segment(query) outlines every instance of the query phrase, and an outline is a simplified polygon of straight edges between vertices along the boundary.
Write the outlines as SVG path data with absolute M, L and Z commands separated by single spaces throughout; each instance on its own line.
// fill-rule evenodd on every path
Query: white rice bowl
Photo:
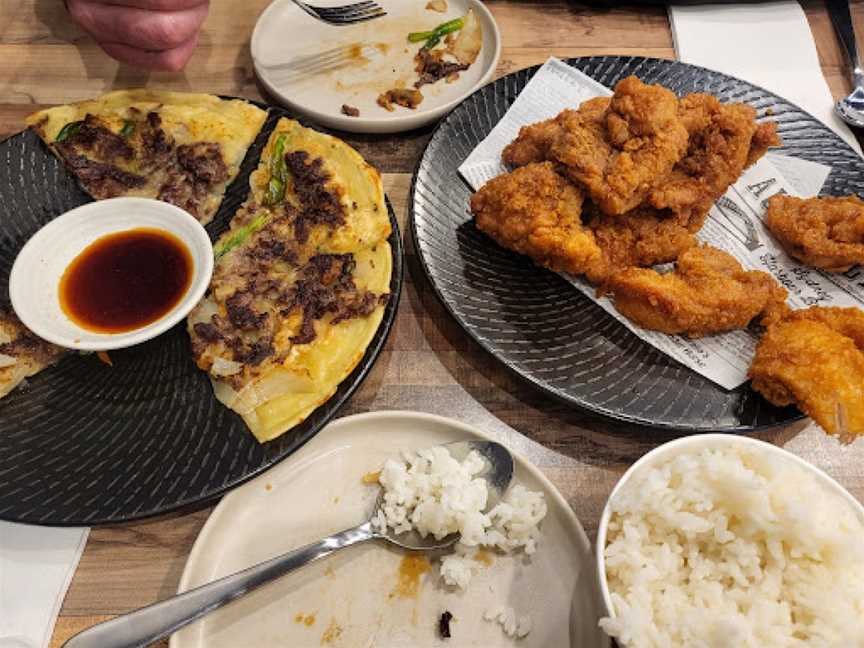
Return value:
M 833 480 L 788 452 L 766 443 L 728 435 L 705 435 L 674 441 L 646 455 L 625 474 L 611 496 L 601 520 L 597 549 L 598 573 L 609 616 L 600 620 L 601 627 L 623 647 L 753 648 L 792 647 L 864 647 L 864 509 Z

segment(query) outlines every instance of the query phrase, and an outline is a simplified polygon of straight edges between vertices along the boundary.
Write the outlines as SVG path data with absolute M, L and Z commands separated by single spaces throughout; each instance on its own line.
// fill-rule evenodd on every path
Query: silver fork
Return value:
M 300 0 L 292 0 L 297 6 L 310 16 L 330 25 L 348 25 L 370 20 L 387 15 L 385 10 L 372 0 L 366 0 L 355 3 L 333 7 L 323 7 L 310 5 Z
M 336 69 L 354 64 L 360 59 L 373 60 L 383 55 L 378 48 L 372 45 L 363 44 L 343 45 L 310 55 L 299 56 L 285 62 L 270 65 L 260 64 L 265 68 L 280 76 L 281 82 L 294 81 L 319 74 L 328 70 Z

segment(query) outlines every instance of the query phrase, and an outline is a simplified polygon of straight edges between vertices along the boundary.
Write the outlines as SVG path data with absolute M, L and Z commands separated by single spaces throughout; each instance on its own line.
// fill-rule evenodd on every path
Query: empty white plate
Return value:
M 441 646 L 590 648 L 609 644 L 597 625 L 598 597 L 591 546 L 573 511 L 551 483 L 532 465 L 516 455 L 516 479 L 530 489 L 544 491 L 549 511 L 543 523 L 539 550 L 530 558 L 521 553 L 510 556 L 494 555 L 493 562 L 476 574 L 466 592 L 449 591 L 440 584 L 436 565 L 423 579 L 416 598 L 395 595 L 402 552 L 377 541 L 349 548 L 269 584 L 173 635 L 170 648 L 350 646 L 380 648 Z M 178 589 L 184 591 L 363 521 L 373 506 L 379 487 L 362 484 L 362 475 L 379 469 L 385 459 L 398 456 L 401 449 L 417 449 L 462 439 L 487 438 L 481 431 L 450 419 L 412 412 L 377 412 L 336 420 L 289 458 L 246 485 L 230 493 L 216 507 L 195 542 Z M 484 611 L 503 605 L 512 606 L 518 614 L 531 614 L 534 629 L 522 640 L 507 638 L 500 625 L 483 620 Z M 451 640 L 438 638 L 438 619 L 445 609 L 453 613 Z
M 480 0 L 449 0 L 446 14 L 425 9 L 426 2 L 419 0 L 378 0 L 388 16 L 349 26 L 334 26 L 323 23 L 306 14 L 290 0 L 275 0 L 260 15 L 251 39 L 251 51 L 257 75 L 270 92 L 287 107 L 305 115 L 324 126 L 360 133 L 394 133 L 416 128 L 436 120 L 492 77 L 500 55 L 500 34 L 491 14 Z M 423 43 L 408 43 L 407 36 L 410 32 L 430 30 L 448 20 L 465 15 L 470 7 L 477 14 L 483 30 L 483 45 L 477 60 L 452 83 L 442 80 L 420 88 L 425 100 L 414 110 L 398 106 L 391 113 L 375 103 L 379 94 L 399 85 L 411 86 L 416 79 L 414 55 Z M 327 71 L 305 72 L 314 58 L 322 54 L 343 64 Z M 311 4 L 318 6 L 336 6 L 346 4 L 345 0 L 314 0 Z M 360 117 L 347 117 L 341 111 L 343 103 L 359 109 Z

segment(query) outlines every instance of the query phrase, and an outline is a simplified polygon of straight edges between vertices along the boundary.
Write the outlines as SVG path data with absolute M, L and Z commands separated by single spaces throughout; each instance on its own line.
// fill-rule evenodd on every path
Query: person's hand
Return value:
M 78 24 L 94 38 L 108 55 L 118 60 L 137 67 L 151 69 L 177 71 L 183 68 L 191 56 L 197 43 L 200 28 L 207 15 L 209 0 L 66 0 L 69 13 Z

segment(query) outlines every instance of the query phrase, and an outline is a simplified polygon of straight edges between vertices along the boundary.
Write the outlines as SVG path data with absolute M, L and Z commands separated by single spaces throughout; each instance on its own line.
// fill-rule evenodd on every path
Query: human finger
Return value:
M 120 44 L 144 50 L 156 51 L 173 49 L 188 43 L 189 39 L 198 32 L 207 14 L 208 6 L 204 4 L 176 11 L 152 11 L 140 8 L 89 2 L 82 0 L 69 0 L 69 10 L 74 19 L 101 44 Z

